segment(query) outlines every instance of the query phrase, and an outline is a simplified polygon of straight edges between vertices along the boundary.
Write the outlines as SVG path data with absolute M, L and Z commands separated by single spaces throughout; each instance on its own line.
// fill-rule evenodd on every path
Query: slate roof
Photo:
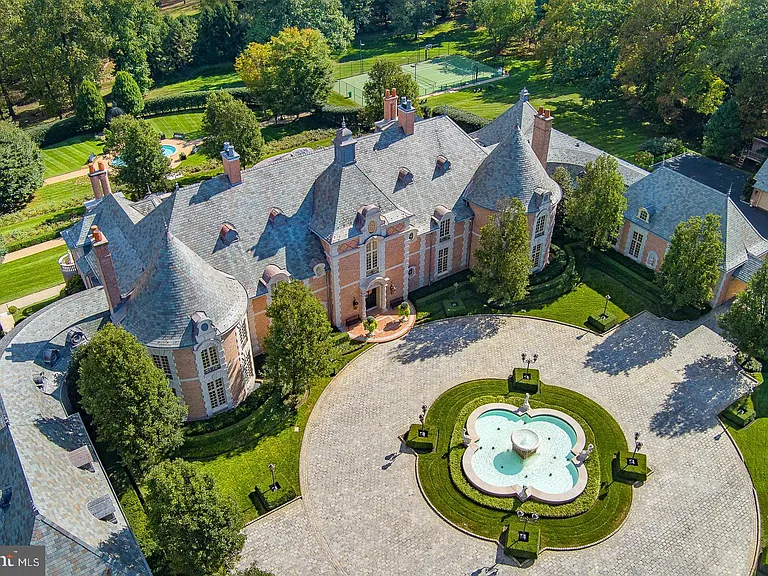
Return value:
M 137 282 L 131 294 L 123 305 L 124 315 L 119 323 L 147 346 L 175 348 L 193 346 L 195 342 L 192 332 L 193 326 L 191 315 L 196 312 L 204 312 L 222 334 L 226 332 L 245 316 L 247 304 L 247 295 L 241 284 L 235 279 L 216 270 L 169 232 L 162 236 L 157 251 Z
M 669 242 L 677 225 L 693 216 L 705 216 L 711 213 L 720 215 L 725 247 L 725 256 L 724 265 L 726 270 L 731 270 L 747 261 L 749 253 L 758 256 L 768 251 L 768 241 L 761 237 L 728 196 L 694 180 L 665 167 L 661 167 L 628 188 L 627 193 L 628 206 L 624 217 Z M 656 210 L 648 223 L 638 218 L 638 209 L 652 207 Z
M 552 203 L 558 202 L 562 195 L 559 185 L 550 178 L 536 156 L 527 140 L 523 136 L 520 128 L 516 126 L 509 135 L 498 144 L 483 162 L 475 173 L 465 196 L 471 203 L 490 210 L 495 210 L 500 202 L 505 198 L 514 197 L 520 199 L 529 214 L 538 212 L 546 197 L 551 198 Z
M 750 254 L 747 261 L 736 269 L 733 274 L 734 277 L 746 283 L 748 283 L 756 272 L 760 269 L 763 264 L 763 260 Z
M 755 184 L 755 188 L 759 189 L 759 190 L 768 192 L 768 161 L 764 161 L 761 167 L 758 171 L 755 176 L 756 183 Z
M 12 485 L 13 490 L 9 507 L 0 512 L 0 543 L 11 545 L 45 545 L 48 572 L 59 574 L 104 574 L 108 566 L 114 575 L 147 575 L 151 573 L 122 512 L 79 415 L 68 415 L 61 401 L 61 385 L 70 354 L 66 341 L 67 331 L 76 326 L 90 337 L 107 318 L 107 302 L 102 288 L 94 288 L 63 299 L 44 308 L 26 320 L 0 341 L 0 453 L 0 486 Z M 97 519 L 88 511 L 88 503 L 106 495 L 115 511 L 116 524 Z M 85 446 L 93 456 L 93 472 L 75 467 L 69 459 L 70 452 Z M 43 351 L 50 347 L 58 349 L 63 357 L 52 367 L 45 366 L 42 360 Z M 45 393 L 34 384 L 32 376 L 41 371 L 52 384 L 52 393 Z

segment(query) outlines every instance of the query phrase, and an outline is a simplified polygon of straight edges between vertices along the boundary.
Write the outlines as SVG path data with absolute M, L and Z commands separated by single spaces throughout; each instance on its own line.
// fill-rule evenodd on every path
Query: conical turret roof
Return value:
M 500 201 L 509 198 L 519 198 L 528 212 L 537 212 L 548 195 L 553 203 L 558 202 L 562 194 L 559 185 L 550 178 L 517 125 L 508 136 L 498 144 L 477 169 L 468 188 L 467 199 L 475 205 L 491 210 L 496 210 Z
M 216 270 L 172 234 L 166 231 L 151 262 L 142 273 L 125 304 L 125 316 L 120 324 L 138 338 L 143 344 L 153 347 L 186 347 L 194 344 L 191 315 L 196 312 L 202 312 L 211 319 L 215 327 L 222 333 L 227 332 L 245 315 L 247 304 L 246 291 L 237 280 Z

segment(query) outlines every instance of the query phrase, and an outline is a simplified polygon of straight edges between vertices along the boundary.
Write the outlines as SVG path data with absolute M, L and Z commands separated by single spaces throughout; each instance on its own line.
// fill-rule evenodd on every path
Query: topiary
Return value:
M 106 106 L 103 98 L 98 88 L 94 82 L 90 80 L 84 80 L 81 84 L 79 88 L 75 104 L 75 108 L 76 116 L 80 124 L 83 129 L 96 130 L 102 128 L 105 122 Z
M 144 100 L 140 88 L 134 79 L 128 72 L 120 71 L 116 75 L 112 91 L 112 99 L 113 105 L 123 109 L 127 113 L 135 116 L 143 110 L 144 106 Z
M 16 314 L 18 312 L 18 308 L 15 306 L 12 305 L 8 307 L 8 312 L 12 315 Z
M 368 316 L 363 324 L 367 331 L 368 335 L 372 335 L 378 326 L 378 323 L 375 317 L 372 316 Z

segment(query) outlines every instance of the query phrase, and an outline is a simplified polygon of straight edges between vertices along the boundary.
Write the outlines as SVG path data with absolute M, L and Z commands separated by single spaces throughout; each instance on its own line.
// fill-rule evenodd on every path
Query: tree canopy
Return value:
M 99 129 L 104 125 L 106 116 L 106 105 L 96 84 L 90 80 L 84 80 L 81 84 L 75 104 L 75 108 L 76 116 L 81 126 L 86 129 Z
M 741 142 L 741 125 L 737 102 L 732 99 L 722 104 L 713 115 L 705 126 L 702 152 L 706 155 L 726 161 L 730 155 L 739 151 Z
M 403 35 L 408 34 L 413 34 L 415 39 L 418 35 L 423 26 L 434 23 L 437 7 L 434 0 L 390 0 L 388 12 L 394 33 Z
M 713 297 L 713 288 L 720 275 L 720 266 L 723 261 L 724 253 L 719 215 L 709 214 L 704 218 L 696 216 L 678 224 L 673 234 L 666 254 L 662 262 L 658 279 L 665 300 L 674 310 L 687 305 L 702 307 Z
M 0 213 L 15 211 L 26 205 L 32 198 L 35 191 L 43 185 L 43 173 L 44 169 L 40 149 L 23 130 L 6 121 L 0 121 Z
M 276 36 L 286 28 L 314 29 L 320 32 L 333 50 L 345 49 L 352 40 L 354 31 L 353 24 L 344 15 L 341 0 L 246 0 L 246 12 L 251 16 L 252 24 L 248 37 L 258 43 L 267 43 L 271 37 Z
M 476 284 L 479 291 L 487 296 L 490 301 L 505 305 L 521 300 L 526 295 L 532 266 L 527 216 L 522 202 L 517 197 L 503 202 L 489 218 L 488 222 L 481 228 L 479 242 L 474 254 L 475 258 L 472 281 Z
M 154 537 L 169 563 L 172 573 L 182 575 L 194 576 L 223 573 L 232 568 L 246 538 L 240 533 L 241 515 L 237 505 L 231 497 L 224 496 L 218 488 L 212 475 L 195 464 L 177 459 L 162 462 L 151 471 L 146 480 L 146 498 L 150 528 Z
M 383 101 L 385 90 L 395 88 L 399 97 L 405 97 L 413 102 L 415 107 L 419 94 L 419 87 L 412 75 L 402 70 L 398 64 L 387 60 L 379 59 L 374 62 L 368 74 L 368 79 L 364 85 L 363 92 L 365 104 L 362 114 L 364 121 L 371 125 L 376 121 L 383 119 L 384 111 Z
M 627 206 L 624 180 L 618 170 L 618 161 L 609 155 L 602 155 L 597 159 L 586 164 L 583 175 L 579 178 L 576 186 L 566 199 L 567 226 L 582 239 L 589 248 L 604 248 L 609 246 L 617 235 L 623 221 L 623 214 Z
M 142 94 L 138 84 L 131 74 L 125 71 L 118 71 L 115 77 L 115 82 L 112 89 L 112 100 L 114 105 L 120 108 L 128 114 L 135 116 L 141 112 L 144 107 L 144 103 Z
M 730 340 L 743 352 L 754 357 L 765 358 L 768 351 L 768 266 L 764 261 L 760 268 L 748 282 L 746 289 L 739 294 L 725 314 L 718 318 L 718 324 L 723 330 L 724 336 Z
M 499 53 L 514 39 L 521 39 L 531 34 L 534 17 L 534 0 L 472 0 L 469 9 L 469 15 L 477 25 L 485 27 L 493 42 L 495 52 Z
M 108 323 L 91 339 L 79 360 L 80 366 L 78 389 L 83 407 L 93 420 L 98 438 L 119 454 L 125 463 L 135 471 L 145 471 L 181 445 L 183 441 L 182 424 L 187 416 L 187 408 L 174 394 L 165 375 L 151 360 L 142 344 L 132 335 L 122 328 Z
M 251 111 L 245 103 L 239 100 L 235 100 L 229 92 L 218 91 L 208 95 L 205 112 L 202 122 L 202 130 L 205 135 L 202 151 L 213 159 L 218 157 L 224 142 L 229 142 L 239 154 L 244 165 L 252 165 L 260 159 L 264 144 L 258 119 L 255 113 Z
M 271 321 L 268 332 L 264 339 L 266 358 L 264 369 L 266 377 L 274 383 L 282 387 L 285 394 L 301 394 L 309 385 L 313 378 L 327 375 L 332 367 L 335 352 L 330 338 L 332 329 L 324 308 L 301 281 L 279 282 L 273 289 L 271 304 L 267 308 L 266 315 Z
M 198 64 L 209 64 L 219 62 L 232 62 L 237 55 L 243 48 L 245 35 L 245 24 L 241 17 L 236 4 L 231 0 L 217 0 L 216 2 L 204 3 L 198 17 L 197 34 L 196 42 L 194 47 L 195 59 Z

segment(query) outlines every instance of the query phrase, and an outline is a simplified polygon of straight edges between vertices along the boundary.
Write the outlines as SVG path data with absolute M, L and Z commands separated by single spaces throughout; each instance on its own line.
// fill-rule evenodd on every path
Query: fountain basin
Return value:
M 481 406 L 470 414 L 466 426 L 470 442 L 462 458 L 462 467 L 467 478 L 474 487 L 490 495 L 505 497 L 520 496 L 523 485 L 527 486 L 527 497 L 547 503 L 558 504 L 572 501 L 587 487 L 587 472 L 585 467 L 576 465 L 575 456 L 581 452 L 586 442 L 583 429 L 575 419 L 561 411 L 549 409 L 535 409 L 524 411 L 514 405 L 503 403 L 494 403 Z

